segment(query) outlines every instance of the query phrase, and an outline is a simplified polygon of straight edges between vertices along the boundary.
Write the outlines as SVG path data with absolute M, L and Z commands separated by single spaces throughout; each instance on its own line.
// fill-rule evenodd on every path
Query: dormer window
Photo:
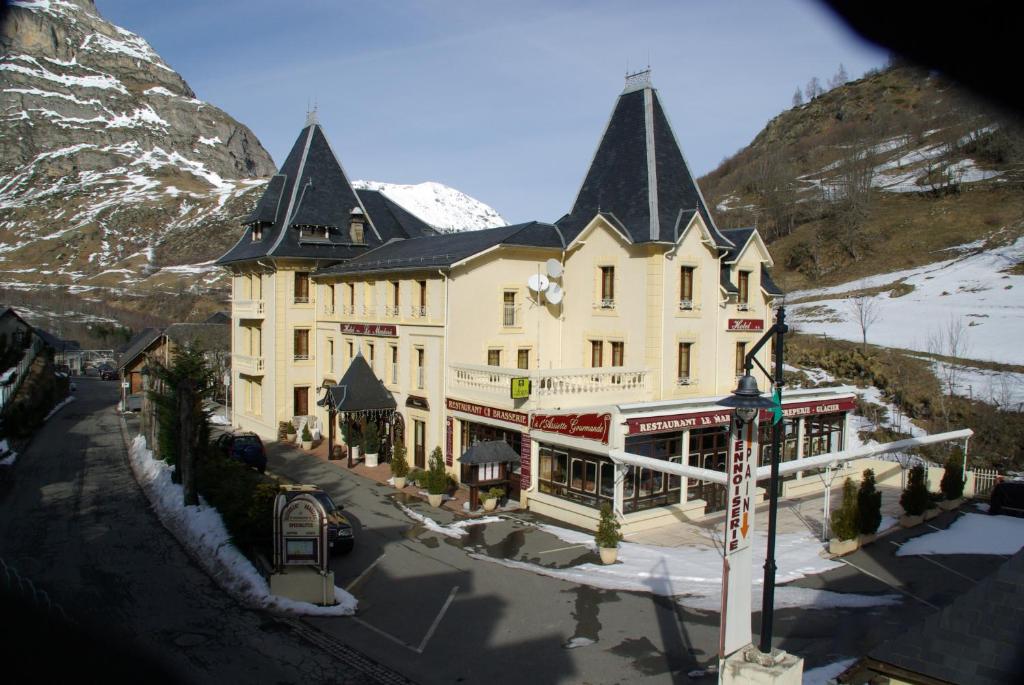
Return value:
M 350 213 L 350 238 L 352 243 L 357 244 L 365 244 L 365 237 L 364 233 L 365 221 L 365 216 L 360 207 L 354 207 Z
M 258 224 L 253 224 L 251 233 L 252 241 L 262 241 L 262 226 Z
M 330 230 L 328 226 L 323 226 L 303 225 L 299 227 L 299 238 L 300 242 L 312 242 L 321 243 L 330 242 Z

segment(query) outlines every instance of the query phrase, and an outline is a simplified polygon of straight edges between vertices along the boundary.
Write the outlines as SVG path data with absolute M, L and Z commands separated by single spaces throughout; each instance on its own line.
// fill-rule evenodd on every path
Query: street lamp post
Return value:
M 777 407 L 773 400 L 762 396 L 751 373 L 755 363 L 772 381 L 779 394 L 779 400 L 781 404 L 781 388 L 783 384 L 783 354 L 784 336 L 788 329 L 785 320 L 785 309 L 780 306 L 777 311 L 776 321 L 746 355 L 744 367 L 745 372 L 732 395 L 720 401 L 719 405 L 735 408 L 740 427 L 745 423 L 756 421 L 759 410 Z M 759 650 L 765 654 L 771 654 L 776 566 L 775 557 L 778 500 L 779 458 L 783 427 L 781 420 L 774 420 L 772 431 L 768 537 L 764 573 L 764 586 L 762 606 L 761 632 Z M 775 356 L 774 373 L 769 373 L 754 356 L 774 337 L 774 350 Z

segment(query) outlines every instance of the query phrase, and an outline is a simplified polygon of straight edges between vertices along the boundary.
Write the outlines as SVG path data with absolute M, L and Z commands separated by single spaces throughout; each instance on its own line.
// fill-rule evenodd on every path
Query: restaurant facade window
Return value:
M 724 472 L 727 468 L 729 429 L 727 425 L 722 427 L 704 428 L 691 430 L 689 434 L 689 465 L 705 469 Z M 687 500 L 702 499 L 707 503 L 706 512 L 718 511 L 725 508 L 725 486 L 716 483 L 690 478 L 688 482 Z
M 538 488 L 541 493 L 548 494 L 592 508 L 599 508 L 603 502 L 611 503 L 614 496 L 614 466 L 609 458 L 602 456 L 541 443 L 538 454 Z
M 842 450 L 845 424 L 845 413 L 835 413 L 804 417 L 803 457 L 808 457 L 835 452 Z
M 681 502 L 681 477 L 653 470 L 631 466 L 627 468 L 623 483 L 623 512 L 628 513 Z M 657 434 L 626 438 L 624 450 L 628 453 L 681 464 L 682 460 L 682 434 L 677 433 Z

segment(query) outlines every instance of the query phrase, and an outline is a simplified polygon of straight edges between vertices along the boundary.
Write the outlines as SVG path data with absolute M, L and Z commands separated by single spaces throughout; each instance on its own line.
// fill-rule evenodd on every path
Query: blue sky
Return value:
M 416 0 L 178 0 L 171 2 L 96 0 L 102 16 L 143 36 L 203 99 L 222 108 L 253 130 L 278 164 L 282 162 L 303 125 L 308 102 L 318 104 L 321 122 L 350 177 L 398 183 L 443 182 L 494 206 L 508 221 L 554 220 L 569 210 L 623 82 L 623 74 L 651 63 L 653 80 L 693 171 L 699 176 L 748 143 L 772 117 L 790 106 L 794 91 L 815 75 L 825 83 L 842 62 L 852 79 L 885 62 L 886 54 L 859 41 L 824 8 L 809 0 L 712 2 Z

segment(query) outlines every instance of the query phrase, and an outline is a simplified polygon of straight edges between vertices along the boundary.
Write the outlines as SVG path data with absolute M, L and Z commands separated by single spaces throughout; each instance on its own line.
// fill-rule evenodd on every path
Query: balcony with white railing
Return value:
M 582 406 L 630 401 L 643 401 L 653 399 L 648 369 L 625 367 L 607 367 L 574 369 L 526 370 L 484 365 L 450 364 L 448 370 L 448 388 L 451 395 L 495 406 L 526 410 L 531 409 Z M 529 399 L 518 404 L 510 399 L 511 379 L 526 377 L 531 380 L 531 393 Z
M 335 313 L 336 309 L 334 304 L 330 302 L 324 302 L 321 307 L 321 312 L 324 316 L 333 317 Z
M 425 320 L 429 318 L 429 312 L 427 307 L 423 306 L 417 306 L 415 305 L 410 307 L 410 318 L 418 320 Z
M 251 375 L 259 375 L 264 373 L 265 362 L 263 356 L 239 355 L 233 355 L 233 362 L 234 368 L 240 373 Z
M 265 302 L 262 300 L 235 300 L 233 303 L 233 310 L 236 316 L 240 318 L 244 318 L 263 317 L 265 313 Z

